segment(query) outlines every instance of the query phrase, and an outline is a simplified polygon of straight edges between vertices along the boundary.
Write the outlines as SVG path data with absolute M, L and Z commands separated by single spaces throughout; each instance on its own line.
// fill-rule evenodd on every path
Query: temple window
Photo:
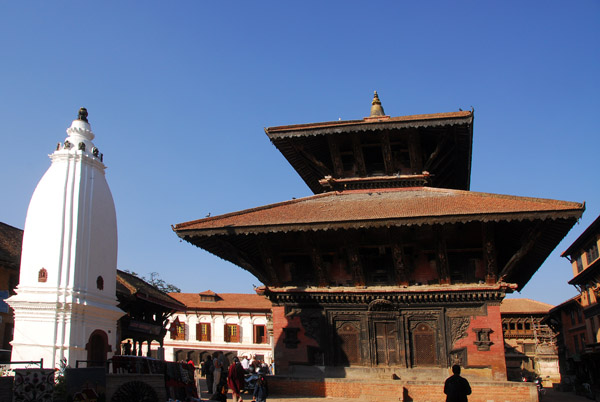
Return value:
M 599 253 L 597 243 L 594 241 L 593 243 L 589 244 L 586 248 L 585 252 L 587 264 L 589 265 L 599 257 Z
M 102 277 L 103 276 L 98 276 L 96 282 L 97 289 L 102 290 L 103 290 L 104 286 L 104 281 Z
M 393 259 L 390 247 L 380 246 L 382 247 L 364 247 L 359 249 L 359 253 L 363 264 L 364 269 L 367 274 L 366 280 L 368 285 L 383 285 L 387 284 L 392 280 L 391 275 L 393 264 Z
M 185 323 L 183 323 L 179 321 L 179 317 L 177 317 L 171 324 L 169 331 L 170 331 L 170 336 L 172 340 L 185 340 Z
M 266 329 L 265 325 L 254 325 L 254 342 L 252 343 L 259 344 L 267 343 L 266 330 Z
M 43 268 L 39 270 L 38 275 L 38 282 L 47 282 L 47 270 L 44 268 Z
M 284 339 L 283 341 L 285 345 L 286 348 L 292 349 L 296 349 L 299 342 L 298 335 L 299 328 L 283 328 L 284 335 Z
M 239 337 L 239 326 L 236 324 L 225 324 L 224 331 L 225 342 L 229 342 L 231 343 L 236 342 L 240 342 Z
M 577 272 L 578 273 L 582 272 L 583 268 L 582 254 L 581 256 L 580 254 L 576 260 Z
M 209 323 L 198 323 L 196 326 L 196 341 L 210 342 L 211 338 L 211 324 Z
M 414 352 L 414 366 L 432 366 L 436 364 L 437 360 L 435 347 L 436 345 L 434 330 L 427 323 L 419 323 L 413 332 Z

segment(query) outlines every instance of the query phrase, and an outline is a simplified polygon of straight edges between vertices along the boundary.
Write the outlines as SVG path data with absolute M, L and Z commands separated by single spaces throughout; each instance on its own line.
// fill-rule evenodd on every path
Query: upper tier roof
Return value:
M 363 188 L 403 187 L 401 177 L 413 176 L 407 185 L 414 185 L 414 175 L 426 174 L 426 182 L 428 186 L 469 190 L 470 178 L 474 111 L 461 111 L 447 113 L 427 114 L 394 117 L 386 116 L 375 116 L 362 119 L 270 127 L 265 129 L 266 134 L 315 194 L 332 190 L 325 178 L 341 179 L 362 178 L 361 183 L 350 183 Z M 382 185 L 382 176 L 396 176 L 398 180 L 388 180 Z M 346 189 L 351 184 L 345 183 Z

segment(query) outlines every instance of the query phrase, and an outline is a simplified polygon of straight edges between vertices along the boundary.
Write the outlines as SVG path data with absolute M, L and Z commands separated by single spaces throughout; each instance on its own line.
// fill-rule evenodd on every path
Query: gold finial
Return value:
M 378 96 L 377 91 L 374 91 L 374 97 L 372 103 L 370 117 L 383 116 L 385 116 L 384 110 L 382 106 Z

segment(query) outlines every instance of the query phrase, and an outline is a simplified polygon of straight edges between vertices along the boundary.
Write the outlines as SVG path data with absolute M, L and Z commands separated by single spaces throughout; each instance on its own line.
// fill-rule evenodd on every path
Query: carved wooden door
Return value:
M 395 322 L 375 322 L 376 359 L 378 365 L 385 365 L 389 366 L 398 364 L 398 334 L 397 327 Z
M 431 326 L 425 323 L 419 323 L 415 328 L 412 335 L 413 345 L 413 366 L 433 366 L 437 365 L 437 358 L 435 338 L 435 333 Z

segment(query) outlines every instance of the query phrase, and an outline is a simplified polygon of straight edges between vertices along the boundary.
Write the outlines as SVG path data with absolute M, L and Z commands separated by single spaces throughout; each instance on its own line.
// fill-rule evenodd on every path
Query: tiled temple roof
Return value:
M 187 309 L 211 311 L 237 311 L 241 312 L 254 311 L 261 311 L 265 312 L 270 311 L 272 306 L 271 302 L 264 297 L 256 294 L 230 293 L 218 293 L 215 301 L 205 301 L 201 299 L 201 295 L 207 295 L 206 291 L 201 293 L 170 293 L 169 295 L 184 305 Z M 213 294 L 215 292 L 208 291 Z
M 534 300 L 526 298 L 509 298 L 503 300 L 500 309 L 501 314 L 547 314 L 554 306 L 549 304 Z
M 580 216 L 585 206 L 581 203 L 455 190 L 421 187 L 410 188 L 371 190 L 357 190 L 326 193 L 179 224 L 172 228 L 177 232 L 192 232 L 196 235 L 205 235 L 231 233 L 256 233 L 298 230 L 302 231 L 318 230 L 361 228 L 366 226 L 415 225 L 478 221 L 506 221 L 528 219 L 541 219 Z

